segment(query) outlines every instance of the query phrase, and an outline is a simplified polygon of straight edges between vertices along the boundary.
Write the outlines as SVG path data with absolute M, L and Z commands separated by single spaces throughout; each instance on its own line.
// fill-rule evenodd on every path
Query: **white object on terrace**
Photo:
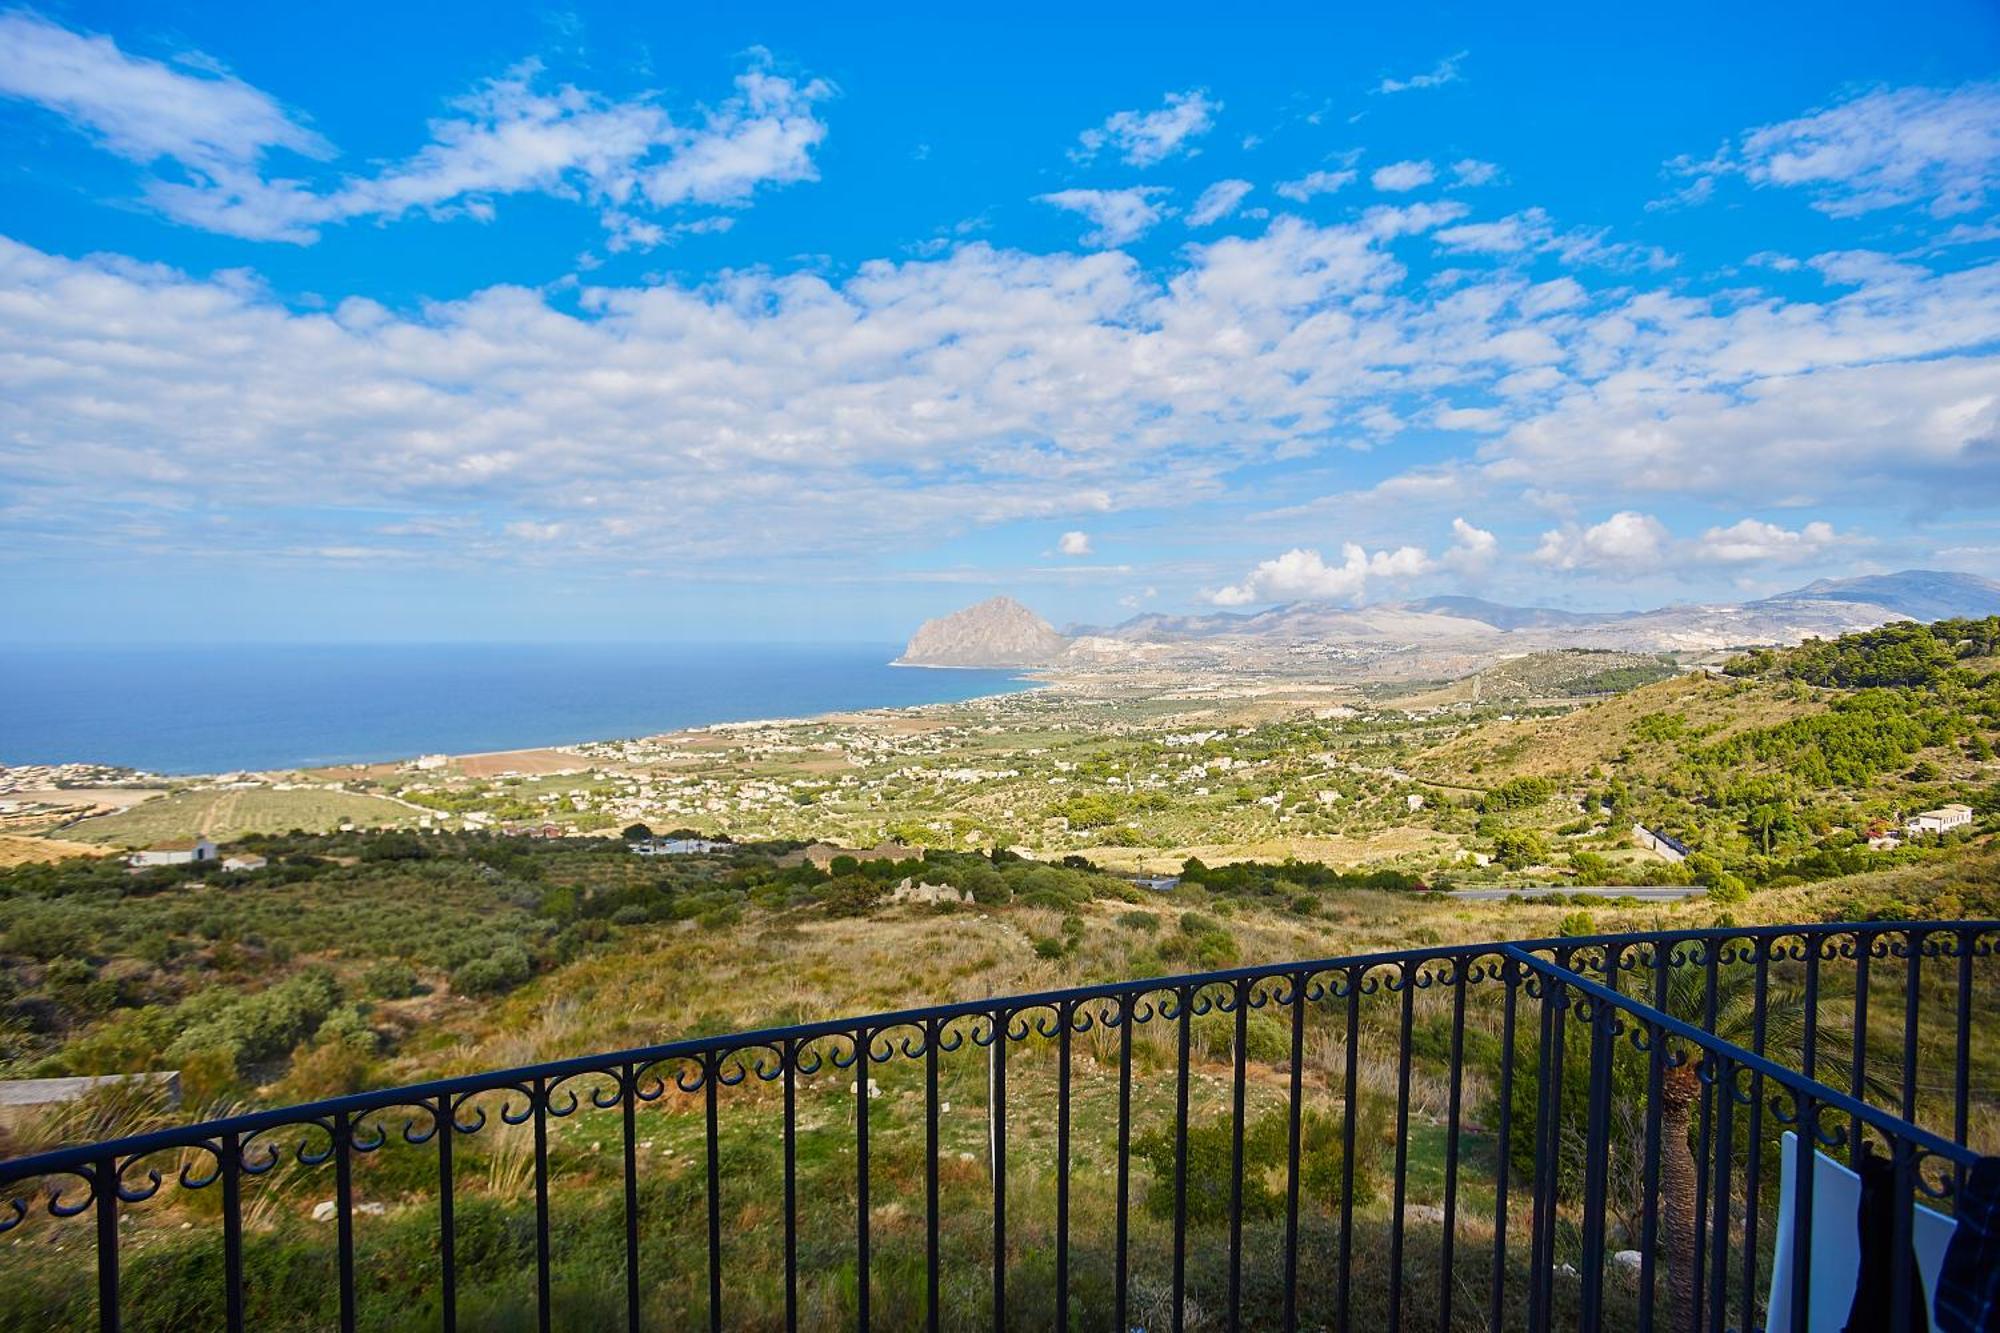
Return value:
M 1824 1154 L 1815 1152 L 1812 1193 L 1811 1262 L 1808 1277 L 1808 1333 L 1841 1333 L 1852 1306 L 1860 1263 L 1857 1217 L 1862 1184 L 1858 1174 Z M 1793 1228 L 1795 1211 L 1797 1135 L 1787 1131 L 1782 1137 L 1782 1168 L 1766 1329 L 1790 1331 L 1792 1273 L 1797 1240 Z M 1944 1254 L 1956 1224 L 1953 1218 L 1919 1205 L 1913 1211 L 1912 1237 L 1927 1309 L 1933 1304 Z

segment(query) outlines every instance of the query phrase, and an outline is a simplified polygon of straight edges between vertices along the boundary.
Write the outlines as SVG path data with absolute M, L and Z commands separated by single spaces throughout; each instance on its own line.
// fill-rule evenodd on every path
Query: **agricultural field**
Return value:
M 415 823 L 419 814 L 395 802 L 356 792 L 320 790 L 284 790 L 268 787 L 231 787 L 171 792 L 117 813 L 83 820 L 60 831 L 62 838 L 128 848 L 203 835 L 222 842 L 253 834 L 284 833 L 295 829 L 326 832 L 348 823 L 361 827 L 399 827 Z

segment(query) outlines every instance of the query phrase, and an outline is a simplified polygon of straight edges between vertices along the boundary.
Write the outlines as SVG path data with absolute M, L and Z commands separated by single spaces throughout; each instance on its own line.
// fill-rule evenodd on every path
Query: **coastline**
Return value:
M 488 649 L 430 645 L 236 646 L 193 654 L 129 650 L 33 656 L 18 664 L 11 707 L 0 719 L 0 769 L 68 770 L 64 777 L 102 780 L 119 771 L 190 780 L 223 773 L 281 773 L 363 768 L 433 754 L 472 756 L 574 746 L 605 738 L 630 738 L 717 725 L 949 702 L 1033 687 L 1016 669 L 924 675 L 888 669 L 895 646 L 862 644 L 764 645 L 672 643 L 651 645 L 562 645 Z

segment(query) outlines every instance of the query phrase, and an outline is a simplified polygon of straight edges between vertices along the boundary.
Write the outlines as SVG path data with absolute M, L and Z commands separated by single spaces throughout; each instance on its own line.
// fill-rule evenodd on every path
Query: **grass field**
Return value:
M 394 802 L 362 794 L 317 790 L 256 789 L 178 792 L 162 796 L 119 813 L 85 820 L 62 831 L 62 836 L 75 841 L 135 848 L 201 834 L 220 841 L 255 833 L 283 833 L 296 829 L 311 832 L 331 831 L 348 821 L 359 827 L 402 827 L 415 823 L 416 813 Z
M 56 861 L 73 856 L 93 856 L 105 854 L 105 849 L 95 845 L 46 838 L 0 834 L 0 867 Z

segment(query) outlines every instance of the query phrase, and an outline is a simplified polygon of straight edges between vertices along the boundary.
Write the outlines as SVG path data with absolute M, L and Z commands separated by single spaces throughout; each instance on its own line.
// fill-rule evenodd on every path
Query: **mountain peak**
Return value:
M 895 664 L 915 666 L 958 667 L 1005 667 L 1047 665 L 1061 655 L 1069 641 L 1040 616 L 1009 596 L 999 595 L 948 615 L 923 622 Z

